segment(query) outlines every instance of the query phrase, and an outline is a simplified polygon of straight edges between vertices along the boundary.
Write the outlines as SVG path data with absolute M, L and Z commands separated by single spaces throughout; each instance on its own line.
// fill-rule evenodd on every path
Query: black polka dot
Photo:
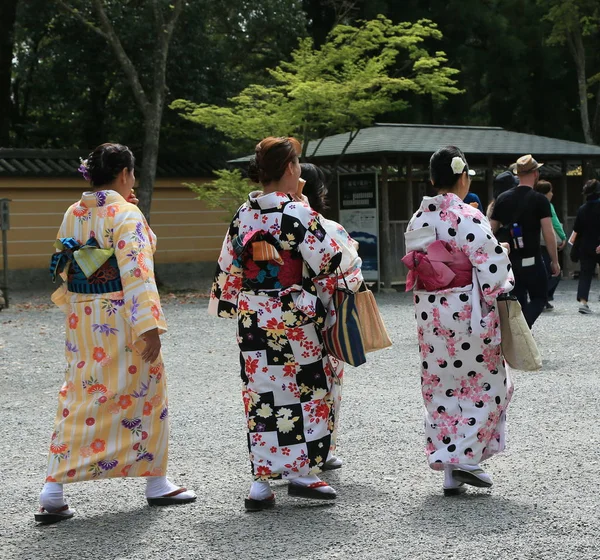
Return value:
M 496 396 L 495 400 L 496 404 L 500 404 L 501 400 L 502 399 L 498 396 Z
M 421 316 L 422 320 L 427 320 L 428 316 L 426 312 L 422 312 Z
M 469 455 L 467 454 L 472 453 L 472 448 L 466 448 L 464 452 L 465 455 Z
M 476 421 L 477 420 L 473 417 L 471 417 L 470 419 L 469 417 L 468 424 L 471 426 L 475 425 Z
M 482 356 L 481 354 L 476 356 L 476 360 L 478 363 L 482 363 L 484 360 L 483 354 Z
M 483 401 L 479 401 L 475 403 L 475 407 L 478 408 L 483 408 L 484 404 Z
M 503 253 L 503 251 L 502 247 L 498 245 L 498 246 L 495 247 L 495 251 L 498 255 L 499 254 Z
M 484 383 L 482 387 L 483 387 L 484 391 L 489 391 L 491 387 L 492 386 L 488 383 Z
M 470 344 L 467 342 L 466 342 L 461 345 L 461 347 L 464 351 L 465 349 L 465 351 L 470 349 Z
M 451 442 L 451 438 L 446 436 L 447 437 L 444 437 L 442 441 L 443 441 L 443 443 L 447 445 L 448 444 Z
M 485 339 L 484 337 L 483 343 L 487 345 L 491 343 L 491 339 L 487 337 Z
M 428 363 L 427 361 L 423 361 L 422 364 L 423 369 L 427 370 L 428 368 Z
M 461 360 L 456 360 L 453 365 L 454 365 L 455 368 L 459 368 L 463 365 Z
M 452 397 L 454 393 L 454 392 L 452 389 L 448 389 L 446 392 L 446 396 L 448 397 Z
M 440 406 L 437 408 L 437 412 L 440 413 L 440 414 L 445 412 L 445 408 L 444 406 Z
M 428 300 L 430 303 L 434 303 L 436 298 L 435 299 L 435 295 L 430 295 L 429 297 L 428 295 Z
M 507 264 L 507 270 L 510 271 L 511 269 L 511 264 L 509 264 L 511 263 Z
M 480 222 L 482 221 L 477 218 L 473 218 L 473 223 L 478 224 L 482 223 Z
M 422 227 L 427 227 L 430 225 L 428 223 L 424 223 L 423 222 Z
M 419 218 L 422 214 L 422 213 L 420 210 L 418 213 L 417 211 L 416 217 Z
M 492 239 L 491 235 L 487 234 L 489 235 L 486 235 L 487 239 Z
M 481 286 L 482 290 L 484 290 L 484 291 L 489 289 L 490 287 L 490 285 L 486 283 Z
M 440 298 L 440 302 L 443 306 L 446 303 L 447 299 L 446 297 L 442 297 Z
M 495 264 L 491 264 L 489 267 L 489 271 L 492 273 L 496 273 L 497 271 L 497 265 Z
M 456 449 L 456 445 L 452 444 L 448 446 L 447 449 L 450 452 L 454 452 Z
M 471 371 L 467 373 L 468 377 L 472 377 L 476 376 L 476 372 L 475 371 Z
M 469 301 L 467 300 L 469 299 L 467 294 L 463 293 L 459 296 L 460 301 L 465 302 Z
M 460 224 L 461 222 L 461 218 L 459 217 L 457 217 L 457 224 Z
M 435 211 L 436 209 L 436 208 L 435 204 L 429 204 L 428 209 L 431 211 Z
M 419 304 L 420 300 L 419 296 L 417 295 L 415 295 L 415 303 L 418 304 Z
M 438 365 L 440 366 L 438 367 L 442 368 L 446 368 L 447 366 L 448 365 L 446 361 L 444 361 Z
M 469 233 L 466 237 L 467 241 L 469 242 L 473 242 L 475 239 L 475 235 L 473 233 Z
M 448 234 L 453 237 L 456 236 L 456 230 L 453 228 L 449 228 L 448 230 Z

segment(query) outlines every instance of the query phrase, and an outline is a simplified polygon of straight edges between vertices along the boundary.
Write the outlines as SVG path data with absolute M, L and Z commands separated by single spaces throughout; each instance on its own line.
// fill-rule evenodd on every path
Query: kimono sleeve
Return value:
M 489 222 L 479 211 L 471 211 L 467 209 L 466 214 L 462 214 L 458 226 L 458 237 L 464 251 L 468 256 L 475 270 L 485 302 L 489 305 L 493 305 L 497 297 L 503 293 L 510 292 L 514 286 L 514 278 L 508 254 L 493 235 Z
M 299 251 L 304 262 L 303 282 L 301 291 L 295 302 L 297 308 L 320 326 L 324 326 L 333 291 L 331 279 L 336 277 L 336 269 L 341 265 L 342 253 L 340 246 L 328 233 L 319 221 L 318 214 L 302 203 L 291 203 L 286 206 L 284 210 L 281 227 L 281 240 L 288 246 Z M 338 283 L 334 280 L 333 285 Z
M 124 301 L 121 311 L 130 325 L 133 332 L 133 343 L 135 347 L 142 342 L 142 335 L 146 332 L 157 328 L 160 334 L 164 333 L 167 329 L 155 280 L 153 255 L 155 250 L 155 238 L 140 210 L 132 204 L 128 204 L 121 207 L 115 216 L 113 227 L 113 240 L 115 253 L 120 271 L 120 275 L 123 287 Z
M 237 257 L 231 241 L 239 234 L 239 218 L 240 208 L 233 219 L 223 242 L 211 290 L 208 311 L 210 315 L 226 318 L 234 318 L 237 313 L 237 306 L 238 296 L 242 286 L 242 271 L 240 266 L 235 261 Z
M 51 297 L 51 301 L 66 314 L 69 312 L 69 304 L 67 284 L 66 282 L 67 276 L 66 272 L 64 271 L 59 274 L 63 281 L 53 293 Z M 68 221 L 72 206 L 65 214 L 65 215 L 56 236 L 57 240 L 61 238 L 67 237 Z M 55 253 L 59 251 L 59 249 L 55 249 Z

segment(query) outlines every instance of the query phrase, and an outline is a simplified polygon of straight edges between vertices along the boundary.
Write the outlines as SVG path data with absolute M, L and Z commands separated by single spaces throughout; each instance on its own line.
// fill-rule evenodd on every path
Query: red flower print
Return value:
M 91 448 L 94 453 L 100 453 L 104 451 L 105 451 L 105 441 L 101 439 L 95 439 L 90 445 Z
M 102 395 L 104 396 L 101 396 L 98 400 L 99 403 L 102 404 L 103 404 L 108 400 L 106 396 Z
M 284 446 L 281 450 L 281 453 L 286 456 L 289 456 L 291 450 L 289 448 L 285 447 Z
M 64 408 L 62 412 L 63 417 L 65 418 L 69 416 L 69 410 L 66 408 Z
M 85 365 L 85 361 L 80 361 L 79 363 L 78 361 L 77 368 L 82 369 Z
M 272 453 L 276 453 L 277 451 L 277 447 L 273 446 L 270 448 L 270 452 Z
M 135 268 L 133 272 L 134 276 L 137 278 L 141 277 L 141 270 L 139 268 Z
M 305 339 L 306 337 L 305 333 L 304 333 L 303 329 L 299 328 L 292 328 L 294 329 L 289 329 L 287 332 L 287 336 L 289 340 L 297 341 L 301 341 Z
M 137 451 L 139 449 L 140 445 L 139 441 L 138 443 L 137 443 L 133 445 L 133 449 Z
M 88 388 L 87 393 L 90 394 L 99 394 L 99 393 L 103 394 L 107 392 L 107 389 L 105 385 L 96 383 Z
M 266 466 L 259 466 L 257 469 L 256 474 L 259 476 L 269 476 L 272 472 L 270 468 Z
M 91 307 L 89 306 L 85 306 L 84 311 L 87 316 L 91 315 L 92 311 Z
M 71 469 L 67 472 L 67 476 L 71 478 L 75 476 L 76 472 L 76 469 Z
M 137 261 L 139 268 L 145 272 L 147 272 L 148 271 L 148 267 L 146 263 L 146 259 L 145 254 L 140 252 L 137 256 Z
M 114 217 L 116 213 L 116 209 L 115 205 L 111 205 L 107 207 L 107 215 L 110 217 Z
M 126 245 L 125 241 L 124 240 L 120 240 L 117 245 L 118 249 L 122 250 Z
M 95 419 L 91 417 L 88 417 L 85 422 L 87 426 L 93 426 L 95 423 Z
M 143 414 L 144 416 L 148 416 L 151 414 L 153 406 L 148 402 L 145 402 L 144 405 L 143 410 Z
M 50 452 L 53 454 L 61 454 L 68 450 L 68 445 L 64 443 L 51 443 L 50 448 Z
M 135 365 L 131 365 L 130 367 L 129 365 L 128 372 L 133 375 L 137 373 L 137 367 Z
M 124 476 L 128 476 L 128 474 L 130 470 L 132 465 L 126 465 L 121 471 L 121 475 Z
M 315 414 L 318 418 L 327 419 L 329 415 L 329 406 L 325 403 L 318 405 L 316 408 Z
M 252 374 L 256 373 L 258 365 L 259 360 L 258 359 L 254 359 L 254 361 L 251 357 L 247 357 L 245 363 L 245 369 L 247 374 Z
M 88 210 L 86 207 L 82 206 L 77 206 L 72 210 L 73 215 L 79 218 L 87 214 Z
M 155 319 L 159 319 L 160 314 L 159 309 L 156 305 L 152 305 L 151 310 L 151 312 L 153 316 Z
M 73 313 L 69 315 L 68 320 L 70 329 L 76 329 L 78 324 L 79 320 L 78 316 L 74 313 Z
M 152 375 L 156 375 L 160 373 L 162 368 L 162 364 L 158 364 L 160 365 L 152 366 L 150 368 L 150 374 Z
M 132 400 L 130 396 L 128 395 L 123 395 L 119 397 L 118 403 L 120 407 L 124 410 L 131 406 L 132 404 Z
M 100 363 L 106 357 L 106 353 L 102 347 L 94 347 L 93 355 L 93 359 L 97 362 Z
M 142 440 L 146 440 L 148 437 L 148 433 L 145 431 L 143 431 L 141 435 L 142 439 Z
M 45 480 L 45 482 L 56 482 L 56 479 L 55 478 L 51 476 L 47 476 Z

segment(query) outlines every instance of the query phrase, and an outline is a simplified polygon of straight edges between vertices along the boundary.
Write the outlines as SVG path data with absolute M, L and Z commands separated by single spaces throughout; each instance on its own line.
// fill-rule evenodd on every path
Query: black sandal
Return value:
M 49 511 L 42 507 L 40 509 L 38 513 L 34 514 L 35 521 L 42 524 L 51 524 L 59 522 L 68 519 L 72 518 L 75 514 L 72 510 L 69 510 L 69 505 L 65 505 L 57 510 Z
M 321 500 L 332 500 L 337 498 L 337 493 L 324 493 L 318 489 L 329 485 L 325 481 L 320 481 L 305 486 L 305 485 L 298 484 L 291 482 L 288 486 L 288 495 L 297 497 Z
M 170 493 L 164 495 L 160 497 L 152 498 L 147 498 L 147 501 L 150 506 L 164 506 L 185 504 L 190 503 L 196 501 L 197 497 L 195 496 L 187 498 L 177 498 L 177 496 L 182 493 L 187 491 L 187 488 L 181 487 L 176 490 Z
M 248 511 L 260 511 L 273 508 L 275 504 L 275 495 L 273 494 L 268 498 L 260 500 L 249 498 L 245 498 L 245 509 Z

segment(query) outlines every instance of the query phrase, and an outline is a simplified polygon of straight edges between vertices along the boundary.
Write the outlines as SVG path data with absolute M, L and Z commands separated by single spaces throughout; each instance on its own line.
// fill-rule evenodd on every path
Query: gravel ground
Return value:
M 422 417 L 416 337 L 411 301 L 406 294 L 382 294 L 378 299 L 395 346 L 370 356 L 367 366 L 347 369 L 339 449 L 345 467 L 324 476 L 340 493 L 335 503 L 324 505 L 289 498 L 282 484 L 276 484 L 278 504 L 273 512 L 244 513 L 243 503 L 250 481 L 246 449 L 233 321 L 213 319 L 205 314 L 206 300 L 196 294 L 162 297 L 171 331 L 162 340 L 170 385 L 171 444 L 169 477 L 199 493 L 196 504 L 172 508 L 148 508 L 143 496 L 144 482 L 135 478 L 66 485 L 68 500 L 78 513 L 75 519 L 53 526 L 37 527 L 32 518 L 45 472 L 46 454 L 63 367 L 63 320 L 60 312 L 46 304 L 48 296 L 15 294 L 11 308 L 0 313 L 0 401 L 3 435 L 0 439 L 0 468 L 5 484 L 0 503 L 0 556 L 1 560 L 58 557 L 62 559 L 228 559 L 241 558 L 306 559 L 329 558 L 378 559 L 600 559 L 600 523 L 597 510 L 600 487 L 598 429 L 600 374 L 597 345 L 600 314 L 584 316 L 577 313 L 574 281 L 562 281 L 557 293 L 554 311 L 543 314 L 533 330 L 545 361 L 541 373 L 514 372 L 516 390 L 509 412 L 508 450 L 485 465 L 496 481 L 492 490 L 474 490 L 458 498 L 443 498 L 440 475 L 428 469 L 423 452 Z

